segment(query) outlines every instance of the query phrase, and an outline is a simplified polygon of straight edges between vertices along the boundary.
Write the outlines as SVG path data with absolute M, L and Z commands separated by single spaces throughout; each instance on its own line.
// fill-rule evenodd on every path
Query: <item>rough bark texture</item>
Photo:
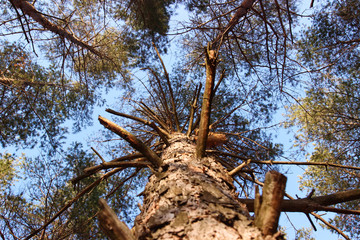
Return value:
M 244 205 L 238 201 L 238 197 L 232 179 L 225 169 L 213 159 L 208 157 L 198 160 L 195 156 L 195 144 L 188 140 L 185 135 L 177 134 L 170 141 L 170 146 L 164 150 L 162 157 L 163 163 L 157 174 L 151 176 L 143 194 L 144 200 L 140 215 L 135 220 L 135 231 L 138 239 L 216 239 L 263 239 L 261 233 L 253 224 Z
M 261 229 L 263 235 L 271 235 L 277 233 L 278 222 L 280 215 L 280 210 L 282 201 L 284 196 L 286 183 L 287 178 L 283 175 L 275 171 L 271 171 L 266 174 L 262 197 L 258 206 L 259 210 L 255 210 L 255 225 Z

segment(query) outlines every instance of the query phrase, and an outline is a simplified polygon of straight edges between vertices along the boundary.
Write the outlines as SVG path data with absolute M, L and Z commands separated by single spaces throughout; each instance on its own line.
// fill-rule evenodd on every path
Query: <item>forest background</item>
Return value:
M 40 227 L 83 189 L 109 170 L 104 170 L 73 184 L 69 181 L 82 175 L 84 169 L 99 164 L 102 158 L 110 160 L 133 152 L 125 142 L 118 141 L 96 121 L 97 115 L 105 115 L 136 133 L 138 137 L 155 144 L 149 133 L 128 119 L 105 114 L 105 109 L 137 115 L 135 109 L 145 105 L 161 105 L 161 98 L 153 100 L 153 96 L 161 95 L 159 79 L 170 79 L 178 106 L 182 110 L 184 123 L 190 112 L 187 108 L 204 77 L 203 49 L 228 23 L 241 1 L 61 1 L 35 1 L 35 9 L 18 7 L 26 1 L 2 1 L 0 70 L 1 96 L 1 164 L 0 195 L 4 203 L 0 208 L 0 234 L 3 239 L 21 239 Z M 256 1 L 251 9 L 224 41 L 219 65 L 223 75 L 213 106 L 213 131 L 227 133 L 228 143 L 214 149 L 224 151 L 233 150 L 244 159 L 273 160 L 272 164 L 249 166 L 237 182 L 241 197 L 253 197 L 255 180 L 263 180 L 263 174 L 272 168 L 285 174 L 289 179 L 286 191 L 293 196 L 305 197 L 314 189 L 314 195 L 321 195 L 359 188 L 359 80 L 359 62 L 358 45 L 360 41 L 360 1 L 342 1 L 297 2 L 291 1 Z M 149 170 L 131 168 L 109 178 L 77 201 L 42 232 L 45 237 L 74 239 L 105 238 L 97 226 L 96 215 L 99 197 L 104 197 L 121 218 L 130 225 L 138 213 L 136 204 L 141 200 L 137 196 L 145 186 Z M 359 216 L 350 214 L 330 214 L 326 221 L 331 232 L 353 239 L 359 238 Z M 280 225 L 287 225 L 288 238 L 311 239 L 311 225 L 306 215 L 283 214 Z M 338 204 L 338 208 L 359 210 L 359 200 Z M 312 235 L 317 239 L 323 239 L 325 234 L 322 230 L 319 235 Z M 277 165 L 276 161 L 287 162 L 292 165 Z M 310 162 L 318 165 L 306 166 Z M 230 168 L 237 165 L 232 161 Z M 293 223 L 290 227 L 286 219 Z M 289 228 L 295 228 L 295 234 Z

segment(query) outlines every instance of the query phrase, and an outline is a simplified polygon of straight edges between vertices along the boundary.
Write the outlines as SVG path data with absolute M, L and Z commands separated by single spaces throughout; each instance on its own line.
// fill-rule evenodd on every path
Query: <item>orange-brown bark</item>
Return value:
M 170 146 L 164 150 L 162 157 L 163 163 L 158 172 L 149 178 L 149 182 L 142 194 L 144 198 L 141 214 L 137 216 L 135 223 L 135 230 L 137 239 L 155 239 L 159 240 L 186 239 L 202 240 L 215 239 L 221 240 L 226 239 L 264 239 L 260 231 L 253 225 L 246 209 L 238 200 L 232 180 L 226 169 L 213 158 L 207 156 L 201 159 L 195 158 L 195 146 L 184 134 L 175 134 L 170 140 Z M 270 237 L 266 239 L 276 239 Z

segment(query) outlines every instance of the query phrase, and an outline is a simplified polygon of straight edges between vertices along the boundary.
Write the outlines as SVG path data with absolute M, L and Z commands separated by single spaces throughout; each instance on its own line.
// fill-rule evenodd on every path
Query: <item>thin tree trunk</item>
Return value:
M 195 143 L 191 142 L 184 134 L 175 134 L 170 140 L 170 146 L 164 150 L 162 157 L 163 163 L 158 173 L 151 176 L 143 193 L 144 199 L 140 214 L 135 221 L 135 231 L 137 239 L 207 239 L 219 239 L 223 240 L 240 239 L 263 239 L 260 231 L 254 226 L 244 205 L 238 201 L 238 196 L 233 185 L 233 180 L 224 168 L 211 157 L 199 159 L 195 158 Z

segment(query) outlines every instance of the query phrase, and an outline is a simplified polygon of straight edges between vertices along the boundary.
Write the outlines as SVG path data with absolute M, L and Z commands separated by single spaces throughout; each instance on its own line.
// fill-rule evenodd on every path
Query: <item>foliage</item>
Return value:
M 74 130 L 79 131 L 80 127 L 86 124 L 90 121 L 91 111 L 91 106 L 96 102 L 97 96 L 94 95 L 94 89 L 88 89 L 86 85 L 69 80 L 64 78 L 61 73 L 52 66 L 45 68 L 33 62 L 30 54 L 22 50 L 21 44 L 12 44 L 4 42 L 0 54 L 1 90 L 1 120 L 0 124 L 1 130 L 1 143 L 3 147 L 24 144 L 30 147 L 34 147 L 39 142 L 43 145 L 49 143 L 55 148 L 60 143 L 67 131 L 63 124 L 67 120 L 74 120 Z
M 239 164 L 245 159 L 253 159 L 262 160 L 273 159 L 282 154 L 282 145 L 273 143 L 271 134 L 266 133 L 260 126 L 269 122 L 271 115 L 276 109 L 276 105 L 269 101 L 273 96 L 268 92 L 264 91 L 255 91 L 246 96 L 239 102 L 239 93 L 242 86 L 237 85 L 232 75 L 228 76 L 225 71 L 225 77 L 217 89 L 212 101 L 211 132 L 225 133 L 228 141 L 225 145 L 214 148 L 217 150 L 227 152 L 236 153 L 240 159 L 233 158 L 228 156 L 216 156 L 227 168 L 233 168 Z M 147 115 L 143 108 L 145 106 L 152 110 L 168 127 L 172 131 L 176 131 L 176 124 L 172 112 L 170 89 L 167 83 L 167 78 L 160 66 L 153 62 L 153 66 L 148 66 L 149 78 L 144 84 L 148 92 L 140 95 L 137 99 L 133 98 L 134 105 L 125 107 L 123 102 L 122 107 L 115 108 L 116 111 L 124 111 L 130 108 L 134 109 L 131 115 L 150 121 L 155 121 Z M 195 84 L 205 78 L 200 71 L 188 71 L 183 65 L 177 64 L 169 75 L 169 81 L 173 90 L 174 99 L 177 115 L 182 132 L 186 132 L 189 126 L 192 101 L 195 97 L 199 85 Z M 151 146 L 155 146 L 160 143 L 152 129 L 141 124 L 133 122 L 129 122 L 127 126 L 132 132 L 136 133 L 137 137 Z M 255 176 L 262 180 L 262 174 L 271 169 L 277 168 L 260 165 L 252 164 L 246 169 L 250 172 L 256 172 Z M 200 117 L 200 108 L 202 101 L 201 96 L 198 101 L 193 120 L 194 124 L 193 128 L 198 128 L 198 121 Z M 241 181 L 246 182 L 243 193 L 250 194 L 252 189 L 253 183 L 240 176 Z M 120 122 L 125 123 L 124 119 L 116 119 L 116 122 Z M 198 95 L 202 96 L 203 92 L 203 88 L 201 88 Z M 124 148 L 124 146 L 116 147 L 119 149 Z M 166 102 L 162 99 L 169 99 Z M 117 148 L 112 146 L 111 149 Z
M 1 216 L 0 227 L 1 231 L 4 235 L 9 237 L 13 235 L 20 237 L 25 237 L 32 231 L 40 227 L 47 221 L 67 203 L 86 187 L 98 178 L 99 174 L 94 175 L 74 185 L 70 184 L 67 180 L 82 173 L 84 168 L 94 165 L 94 156 L 82 150 L 82 145 L 78 143 L 74 143 L 64 156 L 59 156 L 50 160 L 46 157 L 26 158 L 24 164 L 24 173 L 26 186 L 14 188 L 7 187 L 7 191 L 1 194 L 3 200 L 3 204 L 0 208 Z M 89 193 L 77 201 L 55 221 L 48 226 L 45 235 L 49 239 L 105 239 L 99 229 L 95 217 L 98 210 L 98 199 L 115 188 L 124 176 L 119 175 L 107 183 L 102 183 Z M 119 189 L 110 199 L 110 205 L 120 214 L 121 209 L 128 208 L 134 208 L 135 203 L 133 203 L 125 196 L 130 187 L 126 186 Z M 14 179 L 14 172 L 4 172 L 4 180 L 8 180 L 7 185 L 10 185 L 10 180 Z M 4 170 L 9 169 L 9 165 L 1 169 Z M 4 159 L 9 159 L 10 156 L 6 155 Z
M 297 230 L 295 238 L 297 240 L 315 240 L 315 238 L 311 237 L 311 234 L 313 230 L 310 228 L 302 228 L 298 230 Z
M 299 104 L 293 105 L 290 110 L 290 120 L 292 124 L 296 125 L 300 128 L 300 132 L 297 136 L 299 143 L 314 143 L 314 148 L 308 161 L 317 162 L 328 162 L 351 166 L 359 166 L 359 128 L 360 124 L 359 85 L 359 45 L 358 41 L 359 33 L 359 17 L 357 13 L 360 2 L 355 0 L 347 1 L 328 1 L 314 12 L 313 24 L 303 33 L 302 39 L 299 43 L 300 59 L 310 70 L 311 76 L 306 96 L 299 100 Z M 356 189 L 360 187 L 360 178 L 356 172 L 349 170 L 340 171 L 332 168 L 326 168 L 308 167 L 302 179 L 302 187 L 309 189 L 316 189 L 317 194 L 331 193 L 347 189 Z M 358 217 L 351 217 L 339 215 L 332 221 L 336 226 L 350 233 L 352 237 L 359 236 L 357 231 Z M 358 209 L 359 200 L 342 205 L 343 208 Z

